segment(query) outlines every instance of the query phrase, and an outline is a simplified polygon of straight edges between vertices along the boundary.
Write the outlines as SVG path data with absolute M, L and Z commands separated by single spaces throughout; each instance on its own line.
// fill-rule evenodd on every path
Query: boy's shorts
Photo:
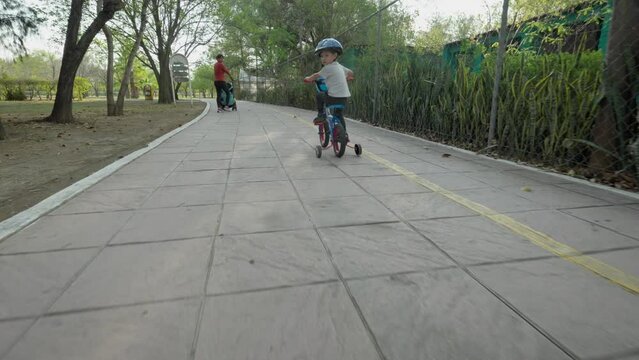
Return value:
M 325 93 L 320 93 L 319 95 L 322 99 L 326 106 L 329 107 L 335 105 L 341 105 L 345 107 L 347 103 L 348 98 L 343 98 L 333 97 Z

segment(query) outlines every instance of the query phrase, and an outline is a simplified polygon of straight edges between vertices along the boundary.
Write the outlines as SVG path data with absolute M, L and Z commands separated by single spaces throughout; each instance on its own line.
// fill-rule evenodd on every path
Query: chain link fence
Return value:
M 633 183 L 636 189 L 639 175 L 639 36 L 639 2 L 632 0 L 617 0 L 615 4 L 610 24 L 601 86 L 597 102 L 597 111 L 589 137 L 582 141 L 590 149 L 589 166 L 594 171 L 603 172 L 604 180 L 608 177 L 624 186 L 623 181 Z
M 555 14 L 548 14 L 513 25 L 504 24 L 502 34 L 497 30 L 447 44 L 441 53 L 429 53 L 410 46 L 395 46 L 392 39 L 382 38 L 381 25 L 395 1 L 380 5 L 379 10 L 335 37 L 345 45 L 345 52 L 337 61 L 355 72 L 356 79 L 350 86 L 352 96 L 347 107 L 346 116 L 384 127 L 497 157 L 506 158 L 629 189 L 637 189 L 639 174 L 639 54 L 639 4 L 634 0 L 615 0 L 614 5 L 606 0 L 592 0 Z M 240 83 L 242 98 L 273 104 L 315 109 L 313 88 L 302 83 L 302 78 L 319 70 L 319 60 L 311 51 L 273 67 L 248 69 Z M 503 1 L 507 15 L 508 0 Z

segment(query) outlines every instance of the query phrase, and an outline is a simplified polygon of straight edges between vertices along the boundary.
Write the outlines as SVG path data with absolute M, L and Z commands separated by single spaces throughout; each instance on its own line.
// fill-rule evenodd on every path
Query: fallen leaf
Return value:
M 525 186 L 521 188 L 521 191 L 527 192 L 531 192 L 533 190 L 529 187 Z

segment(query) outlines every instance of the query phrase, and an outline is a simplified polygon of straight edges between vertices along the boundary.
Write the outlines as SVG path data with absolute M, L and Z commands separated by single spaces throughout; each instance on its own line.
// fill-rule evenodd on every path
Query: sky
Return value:
M 415 15 L 415 27 L 419 30 L 426 30 L 428 27 L 429 19 L 436 15 L 446 16 L 452 16 L 460 14 L 467 15 L 474 15 L 486 13 L 486 3 L 491 5 L 502 2 L 499 0 L 400 0 L 399 4 L 411 13 Z
M 435 15 L 450 16 L 459 14 L 472 15 L 485 13 L 485 3 L 493 4 L 502 0 L 400 0 L 398 5 L 406 9 L 411 15 L 415 16 L 415 27 L 419 30 L 426 30 L 430 19 Z M 30 36 L 26 41 L 26 45 L 29 51 L 38 50 L 46 50 L 61 53 L 61 46 L 54 43 L 48 40 L 46 35 L 49 31 L 46 29 L 40 29 L 40 34 L 36 36 Z M 0 48 L 0 58 L 12 57 L 6 51 Z M 40 2 L 37 0 L 26 0 L 25 3 L 30 4 L 34 4 Z M 387 3 L 392 0 L 383 0 Z

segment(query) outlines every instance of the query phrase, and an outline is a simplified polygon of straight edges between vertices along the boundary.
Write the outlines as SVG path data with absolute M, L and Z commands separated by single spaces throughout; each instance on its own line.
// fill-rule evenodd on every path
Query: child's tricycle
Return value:
M 315 149 L 316 155 L 319 159 L 322 154 L 322 149 L 327 148 L 330 142 L 337 157 L 342 157 L 347 146 L 353 148 L 357 156 L 360 156 L 362 152 L 362 148 L 360 144 L 349 145 L 349 140 L 342 123 L 343 119 L 341 119 L 337 116 L 332 114 L 332 109 L 344 108 L 344 105 L 329 105 L 325 107 L 326 120 L 319 123 L 316 123 L 318 127 L 318 132 L 321 145 L 317 145 Z M 324 79 L 320 78 L 315 81 L 315 87 L 318 92 L 326 92 L 327 88 Z

